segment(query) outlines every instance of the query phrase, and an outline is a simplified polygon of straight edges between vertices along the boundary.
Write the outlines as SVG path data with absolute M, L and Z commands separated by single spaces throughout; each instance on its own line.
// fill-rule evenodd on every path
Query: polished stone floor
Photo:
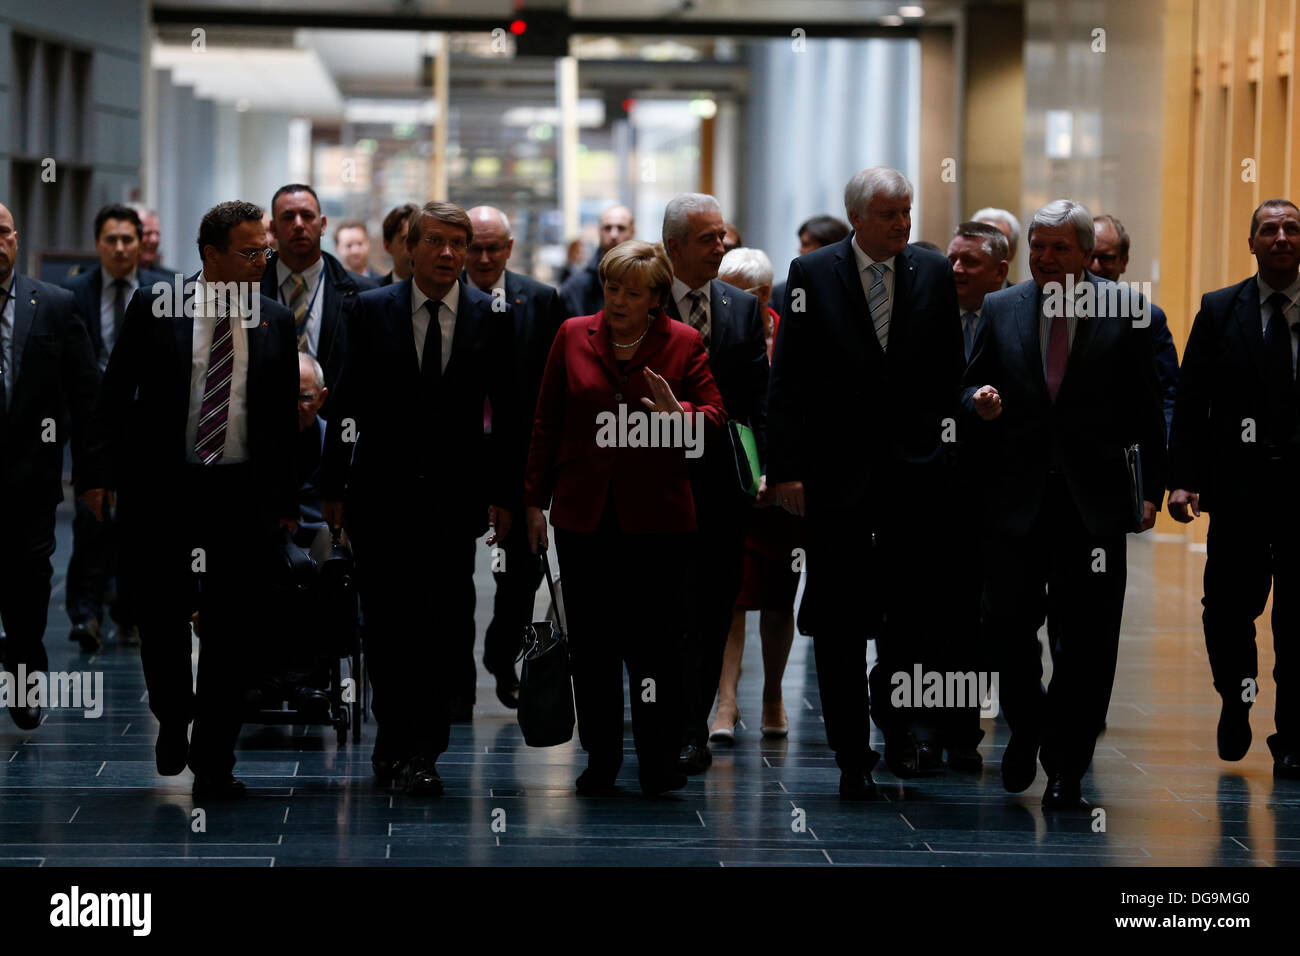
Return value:
M 158 778 L 153 766 L 154 721 L 147 708 L 137 650 L 109 642 L 92 657 L 68 642 L 61 581 L 70 547 L 70 509 L 60 508 L 59 545 L 47 643 L 54 669 L 103 671 L 107 703 L 98 720 L 56 710 L 36 732 L 22 732 L 0 715 L 0 864 L 271 866 L 326 864 L 833 866 L 1289 865 L 1300 862 L 1300 783 L 1274 782 L 1264 739 L 1272 729 L 1271 638 L 1261 632 L 1261 696 L 1253 714 L 1255 742 L 1245 761 L 1227 766 L 1214 753 L 1215 702 L 1199 626 L 1199 582 L 1204 555 L 1180 537 L 1131 539 L 1129 590 L 1115 694 L 1084 795 L 1096 812 L 1045 816 L 1038 804 L 1045 777 L 1023 795 L 1005 794 L 996 769 L 1008 735 L 1003 721 L 985 720 L 984 775 L 947 774 L 905 783 L 878 766 L 879 802 L 845 805 L 837 797 L 838 774 L 824 739 L 810 640 L 797 636 L 783 688 L 792 727 L 788 740 L 763 740 L 758 731 L 760 672 L 756 615 L 751 615 L 741 696 L 742 723 L 734 748 L 716 748 L 713 768 L 670 799 L 640 798 L 628 723 L 622 796 L 578 799 L 571 784 L 584 763 L 576 744 L 542 750 L 526 748 L 512 713 L 500 706 L 483 674 L 473 724 L 453 727 L 451 747 L 438 764 L 448 795 L 424 801 L 375 787 L 368 762 L 375 726 L 367 723 L 362 744 L 339 747 L 328 728 L 245 726 L 236 773 L 251 787 L 246 803 L 195 809 L 189 777 Z M 480 639 L 490 608 L 491 580 L 485 548 L 478 569 Z

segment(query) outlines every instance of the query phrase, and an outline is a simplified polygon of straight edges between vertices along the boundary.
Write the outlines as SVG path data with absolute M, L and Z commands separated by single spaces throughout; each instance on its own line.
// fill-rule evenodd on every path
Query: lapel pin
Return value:
M 31 298 L 29 304 L 33 306 L 37 304 L 37 300 L 35 298 Z

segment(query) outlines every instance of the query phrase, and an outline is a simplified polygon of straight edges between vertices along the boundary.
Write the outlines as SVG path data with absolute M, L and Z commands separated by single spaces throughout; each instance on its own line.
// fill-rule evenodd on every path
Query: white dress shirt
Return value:
M 441 370 L 445 371 L 451 355 L 459 296 L 459 281 L 453 283 L 450 290 L 442 300 L 438 310 L 438 318 L 441 341 Z M 412 320 L 417 361 L 422 369 L 423 352 L 429 324 L 429 315 L 423 304 L 429 300 L 413 279 L 411 285 Z
M 1275 292 L 1280 292 L 1288 298 L 1289 303 L 1284 310 L 1284 318 L 1292 328 L 1300 319 L 1300 274 L 1286 289 L 1273 289 L 1257 274 L 1256 279 L 1258 284 L 1261 307 L 1262 330 L 1266 334 L 1268 323 L 1272 316 L 1272 306 L 1266 301 Z M 1293 375 L 1295 371 L 1298 346 L 1297 336 L 1293 332 L 1290 337 Z
M 309 309 L 306 322 L 307 352 L 317 358 L 322 318 L 324 292 L 320 288 L 325 263 L 323 254 L 318 260 L 301 273 L 307 285 L 305 294 L 309 303 Z M 290 278 L 293 271 L 277 258 L 276 267 L 280 302 L 292 312 L 293 308 L 289 305 L 296 285 Z
M 218 318 L 215 292 L 200 274 L 195 295 L 203 307 L 194 309 L 190 396 L 186 429 L 187 460 L 193 464 L 202 464 L 195 450 L 200 413 L 206 388 L 206 382 L 214 329 Z M 248 330 L 241 319 L 250 314 L 245 304 L 241 302 L 232 325 L 233 360 L 230 399 L 223 456 L 216 465 L 231 464 L 246 461 L 248 457 L 246 408 L 248 368 Z
M 120 330 L 116 328 L 114 306 L 116 295 L 115 278 L 106 270 L 101 269 L 100 326 L 103 349 L 99 359 L 102 372 L 105 369 Z M 139 286 L 138 270 L 134 270 L 125 278 L 126 288 L 124 295 L 124 307 L 130 302 L 132 296 Z
M 852 244 L 865 300 L 870 304 L 870 291 L 874 281 L 874 273 L 870 270 L 870 266 L 877 263 L 857 244 L 856 237 Z M 895 278 L 894 256 L 888 259 L 879 261 L 887 266 L 882 278 L 887 296 L 883 315 L 886 320 L 892 318 L 892 309 Z M 866 320 L 870 323 L 872 319 L 868 305 Z

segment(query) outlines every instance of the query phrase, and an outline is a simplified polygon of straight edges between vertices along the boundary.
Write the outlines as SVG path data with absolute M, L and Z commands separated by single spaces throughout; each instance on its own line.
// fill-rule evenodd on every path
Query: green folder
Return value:
M 752 429 L 740 422 L 733 420 L 728 423 L 728 429 L 733 449 L 739 486 L 748 495 L 757 496 L 762 472 L 760 466 L 756 440 Z

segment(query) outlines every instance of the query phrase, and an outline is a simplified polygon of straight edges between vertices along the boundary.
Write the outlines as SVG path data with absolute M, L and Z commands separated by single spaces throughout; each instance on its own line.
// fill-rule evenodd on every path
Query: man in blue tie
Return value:
M 985 296 L 1003 288 L 1009 266 L 1007 241 L 1002 231 L 992 225 L 971 220 L 958 226 L 949 245 L 947 255 L 952 267 L 957 292 L 966 361 L 970 360 Z

